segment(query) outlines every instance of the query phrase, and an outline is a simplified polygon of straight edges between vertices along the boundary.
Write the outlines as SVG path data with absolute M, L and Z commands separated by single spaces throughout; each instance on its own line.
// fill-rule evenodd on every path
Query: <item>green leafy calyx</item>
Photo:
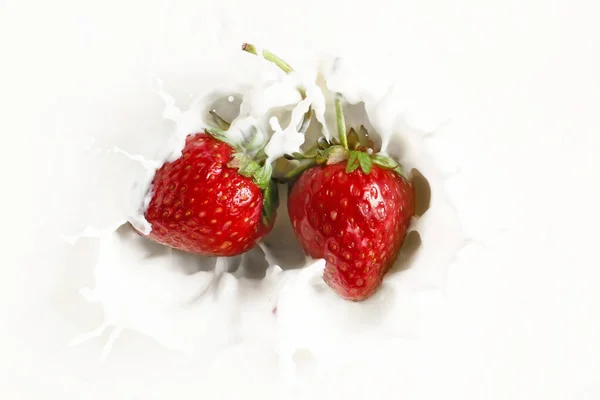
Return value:
M 319 165 L 331 165 L 346 161 L 346 173 L 351 173 L 360 168 L 365 174 L 369 174 L 375 164 L 382 168 L 393 170 L 402 176 L 402 171 L 400 166 L 396 161 L 389 157 L 381 154 L 377 154 L 374 148 L 374 142 L 369 139 L 367 130 L 362 124 L 357 132 L 352 126 L 347 132 L 343 110 L 343 97 L 341 93 L 334 93 L 334 100 L 338 137 L 338 143 L 332 143 L 324 138 L 319 139 L 315 147 L 309 151 L 316 150 L 316 156 L 301 155 L 295 154 L 285 158 L 300 160 L 302 164 L 292 172 L 297 171 L 301 172 L 311 165 L 307 160 L 314 159 L 313 163 Z
M 271 164 L 266 164 L 262 165 L 244 153 L 235 153 L 230 161 L 226 166 L 236 169 L 240 175 L 250 178 L 261 190 L 263 197 L 263 207 L 262 216 L 264 225 L 269 225 L 272 221 L 273 216 L 278 205 L 278 195 L 277 186 L 274 180 L 272 179 L 273 169 Z
M 307 169 L 316 165 L 330 165 L 343 162 L 347 162 L 345 172 L 351 173 L 360 168 L 363 173 L 369 174 L 372 170 L 374 164 L 381 168 L 392 170 L 401 175 L 403 175 L 401 167 L 397 161 L 386 155 L 375 152 L 373 141 L 369 139 L 367 129 L 362 125 L 357 129 L 351 127 L 345 136 L 346 138 L 347 147 L 341 144 L 332 143 L 324 138 L 319 139 L 315 146 L 303 153 L 294 153 L 284 157 L 289 160 L 296 160 L 300 162 L 299 166 L 285 176 L 288 178 L 294 178 Z
M 207 134 L 218 140 L 228 144 L 236 150 L 227 166 L 236 169 L 239 174 L 252 180 L 261 190 L 263 197 L 262 220 L 264 224 L 268 226 L 272 223 L 276 208 L 278 207 L 278 195 L 277 186 L 275 182 L 272 178 L 273 171 L 272 164 L 265 164 L 266 156 L 264 152 L 265 140 L 265 136 L 258 127 L 253 126 L 249 141 L 245 144 L 241 143 L 234 143 L 228 136 L 229 123 L 219 116 L 214 110 L 210 112 L 219 128 L 210 127 L 205 130 Z M 248 154 L 255 154 L 252 157 Z

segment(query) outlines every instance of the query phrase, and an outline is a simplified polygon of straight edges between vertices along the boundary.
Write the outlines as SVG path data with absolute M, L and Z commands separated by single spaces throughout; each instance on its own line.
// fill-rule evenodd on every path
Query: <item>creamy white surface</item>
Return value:
M 273 81 L 255 81 L 250 88 L 237 87 L 233 92 L 241 95 L 240 113 L 232 123 L 231 138 L 235 143 L 247 143 L 251 125 L 264 126 L 267 118 L 273 129 L 267 140 L 266 152 L 270 160 L 299 150 L 306 137 L 296 130 L 310 105 L 317 103 L 318 120 L 325 121 L 325 100 L 334 98 L 328 87 L 330 81 L 335 84 L 330 89 L 343 93 L 361 93 L 351 99 L 356 103 L 365 101 L 366 116 L 348 113 L 349 121 L 362 118 L 380 133 L 384 149 L 401 162 L 408 174 L 415 167 L 430 180 L 432 199 L 424 215 L 414 217 L 411 229 L 419 232 L 422 244 L 410 258 L 399 257 L 394 271 L 387 276 L 383 289 L 367 302 L 353 304 L 340 300 L 322 281 L 323 261 L 307 261 L 301 270 L 288 270 L 297 267 L 280 258 L 270 258 L 268 277 L 260 281 L 244 278 L 244 270 L 262 268 L 255 265 L 264 256 L 256 249 L 254 260 L 249 256 L 232 259 L 216 260 L 194 257 L 154 245 L 138 235 L 125 224 L 115 233 L 102 233 L 98 260 L 95 271 L 95 286 L 82 292 L 89 301 L 100 303 L 105 313 L 101 327 L 75 339 L 71 344 L 81 344 L 111 328 L 113 333 L 101 354 L 104 361 L 121 331 L 128 329 L 147 335 L 169 348 L 193 355 L 211 349 L 251 341 L 270 347 L 279 355 L 281 372 L 290 382 L 296 379 L 295 369 L 300 361 L 292 359 L 297 350 L 302 350 L 315 359 L 319 369 L 326 370 L 356 356 L 355 350 L 347 355 L 345 349 L 359 339 L 371 341 L 401 337 L 408 331 L 418 330 L 419 296 L 425 287 L 442 288 L 448 266 L 465 241 L 454 209 L 448 201 L 442 175 L 427 152 L 424 140 L 426 133 L 407 127 L 399 110 L 394 109 L 392 97 L 387 94 L 379 97 L 369 89 L 369 71 L 354 70 L 354 79 L 349 79 L 338 71 L 354 69 L 338 60 L 334 71 L 326 66 L 320 71 L 310 71 L 311 66 L 295 65 L 296 71 L 291 77 L 282 73 Z M 134 162 L 142 163 L 143 173 L 134 186 L 133 203 L 143 204 L 122 212 L 130 221 L 146 223 L 143 214 L 151 196 L 150 181 L 156 166 L 145 159 L 169 159 L 181 154 L 182 138 L 211 124 L 210 119 L 203 118 L 222 92 L 213 96 L 202 89 L 187 111 L 177 111 L 171 96 L 159 90 L 166 108 L 162 115 L 170 115 L 177 127 L 156 145 L 159 154 L 128 156 Z M 277 245 L 279 254 L 302 256 L 293 235 L 288 235 Z M 289 225 L 285 211 L 280 213 L 278 226 Z M 275 114 L 290 121 L 283 130 Z M 301 100 L 297 87 L 306 88 L 306 99 Z M 327 120 L 335 120 L 333 107 L 329 107 Z M 221 87 L 236 85 L 230 80 L 223 80 Z M 324 83 L 321 90 L 316 84 L 317 75 Z M 312 76 L 312 80 L 298 80 L 297 76 Z M 207 79 L 206 87 L 220 86 Z M 276 228 L 272 235 L 281 237 L 281 230 Z M 227 272 L 241 263 L 235 274 Z M 270 252 L 267 237 L 263 250 Z M 336 126 L 329 126 L 324 132 L 335 131 Z M 286 189 L 282 186 L 281 191 L 284 202 Z M 215 66 L 222 70 L 228 63 Z M 326 58 L 320 65 L 330 64 Z M 228 68 L 244 68 L 240 64 Z

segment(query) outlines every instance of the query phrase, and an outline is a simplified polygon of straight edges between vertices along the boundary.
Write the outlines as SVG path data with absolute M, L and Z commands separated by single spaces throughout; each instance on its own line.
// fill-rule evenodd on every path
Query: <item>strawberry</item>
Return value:
M 361 139 L 353 128 L 346 134 L 341 106 L 341 95 L 336 95 L 336 107 L 340 145 L 333 145 L 321 141 L 321 148 L 311 155 L 293 155 L 303 161 L 297 171 L 304 171 L 293 184 L 288 199 L 288 210 L 294 231 L 304 250 L 310 257 L 326 259 L 324 280 L 338 295 L 347 300 L 358 301 L 366 299 L 374 293 L 381 284 L 383 277 L 393 264 L 405 238 L 415 208 L 415 197 L 412 183 L 403 176 L 398 162 L 381 154 L 375 154 L 366 146 L 360 144 Z M 366 130 L 362 126 L 360 130 L 364 137 Z
M 181 157 L 173 162 L 164 164 L 155 174 L 152 185 L 153 194 L 145 215 L 147 220 L 152 224 L 152 230 L 147 237 L 162 244 L 187 252 L 211 256 L 231 256 L 243 253 L 251 248 L 271 230 L 275 216 L 276 196 L 276 189 L 270 178 L 270 168 L 261 168 L 257 163 L 250 161 L 242 153 L 236 153 L 232 146 L 205 133 L 188 136 Z M 254 171 L 261 171 L 265 176 L 261 178 Z M 246 163 L 241 169 L 240 158 Z M 249 167 L 255 170 L 249 172 Z
M 217 115 L 215 111 L 210 111 L 219 128 L 207 128 L 205 132 L 188 136 L 181 157 L 173 162 L 165 163 L 155 174 L 152 184 L 152 196 L 145 217 L 152 226 L 149 238 L 162 244 L 187 252 L 210 256 L 234 256 L 249 250 L 272 229 L 278 204 L 277 185 L 271 178 L 273 172 L 263 148 L 258 150 L 262 143 L 263 134 L 254 126 L 254 135 L 246 145 L 230 142 L 227 134 L 230 124 Z M 287 73 L 294 71 L 289 65 L 270 52 L 263 50 L 261 55 Z M 256 46 L 245 44 L 241 48 L 248 53 L 257 54 Z M 301 128 L 306 129 L 310 114 L 309 109 Z M 301 95 L 305 96 L 303 90 L 299 88 Z

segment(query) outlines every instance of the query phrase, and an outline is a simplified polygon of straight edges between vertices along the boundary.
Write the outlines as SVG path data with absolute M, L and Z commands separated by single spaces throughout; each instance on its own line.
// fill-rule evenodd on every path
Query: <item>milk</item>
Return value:
M 298 351 L 308 352 L 317 362 L 318 369 L 325 370 L 368 353 L 368 344 L 379 340 L 414 335 L 418 328 L 420 302 L 428 290 L 443 287 L 447 269 L 464 240 L 455 211 L 446 194 L 444 177 L 428 152 L 427 140 L 432 134 L 408 125 L 403 115 L 401 94 L 393 87 L 371 82 L 369 71 L 360 71 L 342 60 L 326 57 L 315 63 L 294 66 L 295 72 L 285 75 L 274 67 L 258 74 L 247 67 L 252 79 L 207 81 L 188 109 L 180 110 L 170 95 L 164 91 L 160 79 L 154 77 L 156 94 L 165 102 L 163 117 L 174 122 L 174 129 L 157 141 L 154 154 L 130 154 L 117 148 L 112 151 L 121 153 L 144 170 L 132 185 L 131 203 L 120 222 L 111 227 L 88 227 L 80 236 L 97 237 L 102 245 L 95 269 L 95 287 L 80 289 L 86 301 L 101 303 L 105 318 L 94 331 L 75 338 L 72 344 L 81 344 L 110 328 L 111 332 L 101 357 L 104 361 L 122 330 L 130 329 L 153 338 L 167 348 L 200 357 L 212 351 L 245 341 L 257 342 L 272 348 L 279 354 L 281 371 L 288 380 L 294 380 L 297 364 L 293 356 Z M 268 246 L 273 238 L 268 236 L 258 247 L 239 257 L 213 259 L 189 255 L 157 244 L 135 233 L 129 224 L 147 234 L 152 228 L 143 215 L 152 196 L 151 182 L 155 171 L 162 163 L 179 158 L 187 136 L 213 124 L 207 113 L 218 99 L 233 100 L 232 94 L 241 98 L 239 113 L 231 124 L 230 137 L 239 144 L 247 141 L 253 125 L 267 133 L 266 153 L 269 162 L 300 149 L 306 136 L 297 130 L 304 114 L 311 106 L 316 121 L 320 122 L 319 134 L 328 138 L 336 131 L 333 105 L 333 92 L 341 92 L 348 102 L 346 109 L 348 127 L 363 122 L 384 153 L 396 158 L 410 175 L 414 167 L 424 176 L 422 183 L 430 188 L 431 198 L 424 214 L 414 217 L 411 226 L 412 235 L 410 255 L 405 249 L 375 295 L 361 303 L 345 302 L 326 286 L 322 279 L 324 260 L 311 260 L 302 255 L 288 226 L 287 215 L 280 210 L 273 235 L 288 235 L 276 248 Z M 258 280 L 248 272 L 263 264 L 267 265 L 263 278 Z M 288 261 L 289 255 L 302 263 L 302 269 Z M 305 99 L 300 95 L 298 87 L 305 89 Z M 285 189 L 279 188 L 285 204 Z M 67 237 L 73 243 L 78 237 Z

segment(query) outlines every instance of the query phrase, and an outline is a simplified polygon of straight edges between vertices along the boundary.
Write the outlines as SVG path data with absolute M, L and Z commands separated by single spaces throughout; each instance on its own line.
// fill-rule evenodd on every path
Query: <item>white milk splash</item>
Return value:
M 146 172 L 134 186 L 131 208 L 119 226 L 102 229 L 87 228 L 80 236 L 100 238 L 101 247 L 95 270 L 95 287 L 81 289 L 81 293 L 89 302 L 99 302 L 104 310 L 104 319 L 98 329 L 74 339 L 72 344 L 80 344 L 110 328 L 112 332 L 102 354 L 102 360 L 107 357 L 114 342 L 125 328 L 153 338 L 167 348 L 195 356 L 243 341 L 259 342 L 279 352 L 283 374 L 293 379 L 296 366 L 293 357 L 296 350 L 309 351 L 323 370 L 344 362 L 344 354 L 353 359 L 368 348 L 365 343 L 413 334 L 417 323 L 420 293 L 430 288 L 442 288 L 447 268 L 464 241 L 456 215 L 445 193 L 444 180 L 428 153 L 424 133 L 408 127 L 396 105 L 399 94 L 393 88 L 369 86 L 368 73 L 361 74 L 338 61 L 326 60 L 317 68 L 296 69 L 302 73 L 270 75 L 249 85 L 233 85 L 229 82 L 206 82 L 206 91 L 195 99 L 188 110 L 182 111 L 176 107 L 174 99 L 163 91 L 161 83 L 157 80 L 157 92 L 165 102 L 164 117 L 176 122 L 176 129 L 161 143 L 156 143 L 156 152 L 148 157 L 128 155 L 131 159 L 144 165 Z M 377 293 L 366 301 L 357 303 L 341 300 L 322 282 L 323 260 L 305 260 L 303 268 L 291 270 L 287 255 L 293 254 L 303 260 L 290 230 L 285 231 L 287 217 L 283 203 L 278 214 L 278 221 L 272 235 L 289 234 L 283 245 L 269 247 L 269 237 L 257 248 L 239 257 L 215 259 L 193 256 L 158 245 L 134 232 L 127 220 L 140 231 L 149 232 L 151 227 L 143 215 L 151 196 L 150 184 L 155 170 L 164 162 L 179 157 L 187 135 L 206 127 L 207 112 L 215 100 L 235 94 L 243 96 L 239 114 L 232 123 L 231 134 L 234 140 L 244 142 L 254 124 L 271 135 L 265 149 L 270 161 L 299 149 L 306 137 L 296 130 L 304 113 L 312 106 L 314 118 L 322 124 L 321 134 L 328 138 L 334 130 L 333 91 L 342 93 L 351 104 L 364 103 L 365 116 L 347 110 L 348 126 L 361 122 L 380 135 L 382 150 L 399 160 L 409 172 L 415 167 L 427 178 L 431 191 L 430 206 L 422 216 L 414 218 L 411 229 L 419 232 L 421 244 L 412 255 L 401 255 Z M 267 270 L 262 280 L 251 276 L 257 265 Z M 305 88 L 305 100 L 299 95 L 298 86 Z M 282 116 L 290 120 L 284 128 L 280 123 Z M 285 203 L 285 188 L 281 187 L 282 202 Z

